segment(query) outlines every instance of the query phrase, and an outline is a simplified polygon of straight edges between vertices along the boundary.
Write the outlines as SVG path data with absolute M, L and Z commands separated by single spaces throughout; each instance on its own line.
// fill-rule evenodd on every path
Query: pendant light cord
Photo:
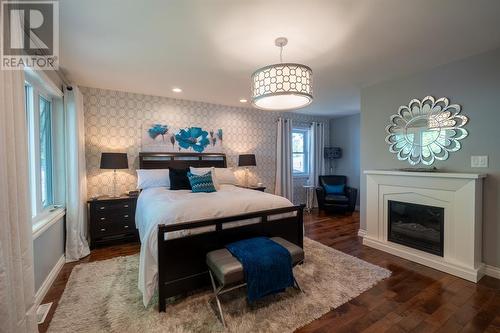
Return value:
M 281 45 L 280 48 L 280 63 L 283 63 L 282 54 L 283 56 L 283 45 Z

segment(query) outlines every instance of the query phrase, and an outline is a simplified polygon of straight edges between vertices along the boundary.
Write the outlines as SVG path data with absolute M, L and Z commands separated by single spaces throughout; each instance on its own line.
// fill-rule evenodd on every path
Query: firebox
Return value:
M 407 246 L 443 257 L 444 223 L 444 208 L 390 200 L 388 202 L 389 215 L 388 228 L 388 240 L 392 242 Z

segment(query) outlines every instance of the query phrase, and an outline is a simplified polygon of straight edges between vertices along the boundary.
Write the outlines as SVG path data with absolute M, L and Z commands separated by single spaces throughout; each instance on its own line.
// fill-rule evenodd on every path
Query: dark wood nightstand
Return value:
M 250 186 L 236 185 L 239 187 L 249 189 L 255 190 L 259 191 L 264 192 L 266 188 L 265 186 L 256 186 L 248 185 Z
M 91 243 L 91 249 L 98 245 L 103 245 L 117 241 L 138 241 L 138 233 L 135 224 L 135 213 L 137 197 L 122 196 L 117 198 L 105 197 L 100 197 L 94 200 L 88 200 L 89 214 L 89 224 Z

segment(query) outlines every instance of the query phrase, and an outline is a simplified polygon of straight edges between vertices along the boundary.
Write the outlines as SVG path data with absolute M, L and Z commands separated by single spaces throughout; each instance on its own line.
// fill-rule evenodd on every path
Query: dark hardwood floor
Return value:
M 477 332 L 500 332 L 500 280 L 489 277 L 485 277 L 477 284 L 441 272 L 362 245 L 361 240 L 357 235 L 359 227 L 359 214 L 335 216 L 314 212 L 305 218 L 306 236 L 339 250 L 393 271 L 392 277 L 381 282 L 371 289 L 302 328 L 298 332 Z M 78 262 L 65 265 L 43 302 L 55 302 L 44 324 L 39 326 L 40 333 L 46 331 L 73 267 L 77 264 L 133 254 L 139 252 L 139 244 L 127 244 L 93 250 L 89 256 Z

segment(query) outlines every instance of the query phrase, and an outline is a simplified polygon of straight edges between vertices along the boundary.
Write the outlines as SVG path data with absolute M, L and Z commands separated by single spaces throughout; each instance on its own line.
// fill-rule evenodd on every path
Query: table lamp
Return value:
M 334 167 L 335 168 L 336 167 L 335 162 L 336 159 L 340 159 L 342 156 L 342 149 L 339 147 L 325 147 L 324 150 L 324 158 L 328 160 L 332 161 L 331 165 L 330 163 L 330 173 L 334 173 L 332 171 L 332 166 L 331 166 L 332 163 Z
M 256 166 L 256 159 L 254 154 L 241 154 L 243 155 L 239 155 L 238 166 L 243 167 L 241 166 L 245 167 L 245 186 L 248 187 L 248 175 L 249 171 L 248 167 L 251 166 Z
M 113 175 L 113 192 L 111 197 L 118 197 L 116 187 L 117 189 L 116 169 L 128 169 L 128 159 L 126 153 L 117 153 L 103 152 L 101 154 L 100 169 L 110 169 L 114 170 Z

